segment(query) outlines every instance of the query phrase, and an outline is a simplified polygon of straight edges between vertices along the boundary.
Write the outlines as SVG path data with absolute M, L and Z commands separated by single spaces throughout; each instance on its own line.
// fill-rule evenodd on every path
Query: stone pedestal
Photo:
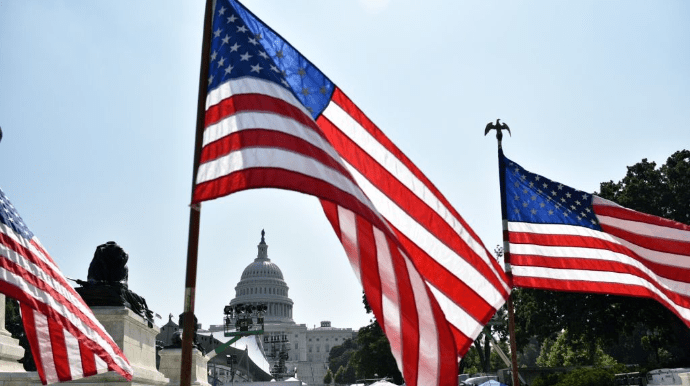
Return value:
M 29 372 L 23 371 L 21 372 L 0 372 L 0 386 L 42 386 L 40 379 L 37 372 Z
M 24 355 L 24 349 L 19 345 L 18 340 L 12 338 L 10 333 L 5 328 L 5 295 L 0 294 L 0 372 L 23 372 L 25 371 L 22 364 L 18 362 Z
M 682 386 L 690 386 L 690 372 L 686 373 L 683 373 L 679 374 L 679 378 L 680 377 Z
M 180 386 L 181 358 L 181 353 L 182 349 L 178 348 L 168 348 L 160 351 L 160 370 L 170 381 L 169 386 Z M 200 351 L 192 349 L 192 364 L 191 385 L 205 386 L 209 386 L 207 372 L 207 365 L 208 359 L 202 355 Z
M 128 383 L 134 385 L 164 385 L 168 383 L 168 379 L 156 369 L 156 358 L 155 337 L 161 331 L 157 326 L 149 327 L 145 320 L 128 308 L 122 307 L 91 307 L 93 313 L 123 352 L 129 361 L 134 373 L 132 381 L 128 382 L 118 374 L 111 372 L 75 381 L 75 383 L 92 383 L 115 382 L 119 384 Z
M 169 380 L 160 372 L 156 368 L 156 359 L 155 338 L 161 329 L 155 326 L 151 328 L 143 318 L 126 307 L 93 307 L 92 311 L 128 359 L 134 372 L 132 380 L 128 381 L 115 372 L 109 372 L 69 382 L 83 386 L 163 386 L 168 384 Z M 24 372 L 22 367 L 21 372 L 0 372 L 0 386 L 40 386 L 40 381 L 36 372 Z M 5 371 L 5 363 L 0 361 L 0 368 Z M 0 345 L 3 340 L 0 336 Z M 207 382 L 202 386 L 208 386 Z
M 109 372 L 69 382 L 85 386 L 160 386 L 167 385 L 168 379 L 156 369 L 155 337 L 161 331 L 157 326 L 149 327 L 144 319 L 126 307 L 91 307 L 93 313 L 123 352 L 129 361 L 134 373 L 131 382 L 114 372 Z
M 22 364 L 17 361 L 24 357 L 25 350 L 18 344 L 18 340 L 11 337 L 11 335 L 3 328 L 0 332 L 0 372 L 23 372 L 25 371 Z

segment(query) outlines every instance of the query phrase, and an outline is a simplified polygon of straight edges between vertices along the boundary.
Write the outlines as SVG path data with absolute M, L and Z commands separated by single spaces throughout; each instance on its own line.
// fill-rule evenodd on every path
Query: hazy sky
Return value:
M 627 167 L 645 158 L 661 164 L 675 151 L 690 147 L 690 3 L 683 1 L 318 1 L 244 0 L 246 6 L 289 41 L 337 84 L 427 175 L 491 249 L 502 240 L 495 138 L 482 136 L 486 123 L 499 117 L 511 126 L 512 137 L 503 138 L 506 155 L 529 170 L 584 191 L 596 191 L 602 181 L 622 179 Z M 5 134 L 0 145 L 0 185 L 67 277 L 85 279 L 96 246 L 113 239 L 129 252 L 129 286 L 164 318 L 182 313 L 192 175 L 192 164 L 204 2 L 187 0 L 147 1 L 47 1 L 0 0 L 0 126 Z M 242 271 L 256 256 L 262 228 L 266 230 L 269 258 L 280 266 L 291 291 L 295 321 L 311 326 L 330 319 L 333 326 L 359 328 L 370 321 L 361 304 L 361 288 L 316 198 L 277 190 L 253 190 L 202 204 L 196 312 L 202 325 L 221 324 L 222 308 L 231 301 Z

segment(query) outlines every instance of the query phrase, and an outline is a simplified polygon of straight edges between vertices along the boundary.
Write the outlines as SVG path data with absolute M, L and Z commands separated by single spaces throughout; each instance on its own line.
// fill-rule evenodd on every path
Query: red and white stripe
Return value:
M 23 322 L 41 380 L 45 384 L 73 380 L 111 370 L 119 373 L 129 381 L 132 377 L 132 369 L 125 356 L 80 297 L 69 284 L 56 265 L 35 237 L 31 240 L 26 240 L 10 228 L 0 224 L 0 291 L 20 302 Z
M 665 305 L 690 326 L 690 226 L 628 209 L 593 195 L 593 208 L 602 228 L 601 232 L 581 227 L 508 222 L 511 269 L 515 286 L 545 289 L 627 295 L 653 298 Z
M 342 157 L 358 184 L 390 225 L 442 309 L 452 329 L 459 353 L 464 354 L 486 323 L 506 300 L 510 290 L 502 269 L 477 236 L 445 198 L 417 167 L 382 133 L 346 95 L 336 88 L 329 104 L 317 121 L 330 142 Z
M 325 213 L 341 241 L 355 272 L 362 284 L 373 311 L 389 339 L 393 353 L 408 385 L 457 385 L 457 356 L 464 354 L 483 326 L 504 302 L 510 291 L 505 274 L 474 233 L 432 184 L 340 91 L 336 90 L 332 102 L 315 122 L 297 99 L 282 87 L 271 82 L 248 77 L 229 81 L 207 94 L 206 126 L 193 201 L 199 202 L 246 189 L 272 187 L 293 190 L 319 197 Z

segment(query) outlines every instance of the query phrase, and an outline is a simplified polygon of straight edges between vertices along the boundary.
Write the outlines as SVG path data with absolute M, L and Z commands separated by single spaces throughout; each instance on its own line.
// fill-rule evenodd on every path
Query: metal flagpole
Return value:
M 507 130 L 510 135 L 512 135 L 507 124 L 500 123 L 500 119 L 497 119 L 495 124 L 491 122 L 485 127 L 485 136 L 490 130 L 495 129 L 498 148 L 499 162 L 499 172 L 501 200 L 502 224 L 504 239 L 504 257 L 505 269 L 508 276 L 511 276 L 510 255 L 509 243 L 507 239 L 507 210 L 505 192 L 505 178 L 504 167 L 501 155 L 502 149 L 502 130 Z M 515 335 L 514 309 L 511 295 L 508 297 L 506 305 L 508 310 L 509 323 L 509 335 L 511 356 L 512 372 L 511 370 L 513 386 L 520 386 L 519 379 L 517 361 L 517 351 Z
M 180 386 L 191 386 L 192 358 L 194 327 L 194 308 L 197 266 L 200 214 L 200 205 L 190 205 L 190 215 L 187 258 L 185 290 L 184 297 L 183 328 L 181 359 Z M 204 24 L 202 42 L 201 62 L 198 97 L 195 143 L 193 171 L 192 191 L 193 195 L 197 171 L 199 166 L 205 116 L 205 104 L 208 85 L 208 73 L 212 24 L 212 12 L 213 0 L 207 0 L 205 8 Z

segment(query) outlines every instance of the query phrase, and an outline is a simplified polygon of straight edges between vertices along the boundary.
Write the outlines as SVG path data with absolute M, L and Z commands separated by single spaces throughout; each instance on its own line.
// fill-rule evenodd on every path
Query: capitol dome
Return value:
M 254 262 L 248 265 L 242 273 L 241 280 L 258 277 L 261 278 L 275 278 L 279 280 L 284 280 L 282 272 L 278 266 L 267 258 L 261 259 L 258 257 Z
M 266 322 L 273 322 L 294 323 L 292 316 L 293 301 L 288 296 L 289 288 L 286 283 L 279 267 L 268 258 L 267 250 L 268 246 L 265 241 L 265 233 L 262 229 L 261 240 L 258 246 L 258 256 L 245 268 L 235 289 L 235 298 L 231 300 L 230 305 L 243 304 L 267 304 L 267 310 L 264 318 Z

